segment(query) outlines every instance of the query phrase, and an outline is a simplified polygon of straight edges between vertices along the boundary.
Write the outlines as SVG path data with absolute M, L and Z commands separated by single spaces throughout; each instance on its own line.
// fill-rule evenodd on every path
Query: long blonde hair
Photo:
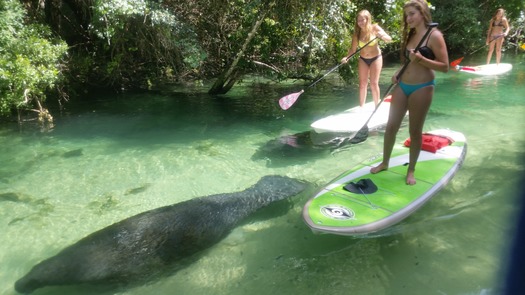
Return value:
M 495 13 L 491 19 L 492 22 L 494 23 L 496 21 L 498 13 L 501 12 L 501 19 L 502 21 L 505 17 L 505 10 L 502 8 L 498 8 L 500 9 L 497 9 Z
M 370 39 L 370 38 L 372 31 L 372 17 L 369 11 L 365 9 L 358 12 L 356 16 L 354 31 L 356 36 L 360 39 L 361 37 L 361 27 L 359 27 L 358 22 L 358 18 L 361 16 L 365 18 L 367 22 L 366 27 L 363 33 L 364 33 L 365 41 L 371 40 Z
M 426 24 L 432 23 L 432 20 L 430 12 L 430 8 L 425 0 L 410 0 L 405 3 L 403 7 L 403 11 L 408 7 L 413 7 L 419 11 L 422 15 Z M 414 28 L 410 29 L 407 23 L 406 14 L 403 12 L 403 19 L 402 36 L 403 40 L 401 48 L 401 57 L 402 61 L 405 61 L 405 54 L 406 47 L 411 38 L 415 32 Z

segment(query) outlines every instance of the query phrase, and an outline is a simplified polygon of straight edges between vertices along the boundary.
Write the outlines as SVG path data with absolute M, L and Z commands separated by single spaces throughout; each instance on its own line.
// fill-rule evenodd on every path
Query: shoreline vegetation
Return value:
M 288 1 L 264 0 L 249 2 L 195 0 L 182 2 L 178 1 L 122 0 L 55 1 L 5 0 L 0 5 L 0 120 L 24 122 L 37 120 L 43 124 L 53 124 L 53 115 L 47 107 L 51 104 L 66 105 L 70 99 L 81 100 L 96 92 L 119 93 L 154 89 L 168 85 L 212 81 L 207 92 L 213 96 L 227 93 L 248 75 L 259 76 L 278 83 L 291 79 L 310 82 L 319 78 L 326 69 L 336 64 L 345 53 L 351 40 L 351 24 L 357 12 L 364 6 L 375 15 L 375 19 L 393 38 L 393 43 L 381 44 L 384 57 L 393 63 L 398 59 L 401 33 L 399 25 L 404 1 L 394 0 L 371 4 L 367 1 L 328 0 L 310 4 L 297 0 Z M 436 0 L 431 3 L 434 17 L 445 35 L 451 58 L 467 54 L 484 42 L 485 26 L 497 6 L 497 1 L 485 1 L 482 6 L 473 5 L 473 0 L 461 0 L 451 4 Z M 523 29 L 525 4 L 520 0 L 509 0 L 505 8 L 512 28 L 504 44 L 505 52 L 522 53 L 525 36 Z M 347 84 L 357 83 L 357 60 L 353 59 L 338 70 L 338 74 Z

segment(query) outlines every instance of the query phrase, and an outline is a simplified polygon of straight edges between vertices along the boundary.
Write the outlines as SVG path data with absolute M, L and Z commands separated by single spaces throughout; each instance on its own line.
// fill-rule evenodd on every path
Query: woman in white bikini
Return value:
M 410 0 L 404 4 L 403 38 L 401 49 L 403 61 L 409 62 L 404 73 L 398 80 L 396 71 L 391 82 L 399 84 L 393 89 L 388 121 L 384 135 L 383 152 L 383 162 L 371 169 L 371 173 L 376 173 L 388 169 L 390 159 L 396 136 L 407 110 L 409 111 L 409 132 L 411 140 L 409 160 L 406 178 L 406 184 L 413 185 L 417 182 L 414 175 L 417 160 L 421 151 L 422 141 L 422 132 L 425 119 L 431 104 L 434 91 L 434 71 L 448 72 L 449 62 L 446 44 L 442 33 L 434 27 L 423 44 L 416 52 L 415 48 L 428 30 L 428 24 L 432 22 L 428 3 L 424 0 Z
M 391 42 L 392 38 L 377 24 L 372 24 L 372 17 L 369 11 L 362 9 L 357 15 L 351 46 L 346 57 L 343 58 L 341 62 L 346 63 L 351 55 L 354 54 L 360 47 L 360 56 L 358 64 L 359 86 L 359 90 L 360 106 L 363 107 L 366 101 L 368 83 L 370 79 L 370 85 L 372 96 L 376 106 L 378 105 L 380 96 L 379 82 L 379 78 L 383 62 L 379 45 L 378 38 L 386 42 Z
M 489 23 L 489 27 L 487 35 L 486 43 L 489 47 L 487 58 L 487 64 L 489 64 L 495 47 L 496 49 L 496 63 L 499 65 L 501 58 L 501 50 L 504 38 L 508 34 L 510 29 L 508 21 L 505 16 L 505 12 L 503 8 L 499 8 L 491 19 Z

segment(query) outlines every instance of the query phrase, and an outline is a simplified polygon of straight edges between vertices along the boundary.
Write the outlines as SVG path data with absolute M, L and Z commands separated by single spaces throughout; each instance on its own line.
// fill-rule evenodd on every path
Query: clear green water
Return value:
M 267 143 L 283 136 L 307 131 L 314 120 L 357 105 L 356 88 L 342 86 L 334 77 L 308 90 L 291 109 L 285 112 L 278 107 L 277 100 L 285 94 L 300 90 L 301 86 L 278 87 L 262 84 L 256 89 L 239 86 L 225 97 L 210 99 L 205 93 L 207 87 L 193 87 L 160 94 L 138 94 L 115 98 L 99 97 L 92 104 L 72 105 L 60 116 L 56 116 L 56 127 L 49 131 L 15 125 L 0 127 L 0 229 L 2 236 L 0 247 L 0 294 L 16 294 L 12 285 L 35 264 L 91 233 L 120 220 L 147 210 L 201 196 L 243 190 L 267 174 L 281 174 L 313 182 L 315 187 L 294 198 L 292 206 L 286 213 L 255 221 L 237 228 L 225 239 L 204 253 L 201 259 L 174 274 L 135 288 L 97 293 L 107 294 L 497 294 L 513 229 L 519 181 L 523 173 L 525 63 L 522 57 L 505 56 L 504 60 L 515 65 L 511 73 L 496 77 L 481 77 L 460 73 L 437 74 L 437 91 L 424 129 L 451 128 L 467 135 L 468 149 L 466 161 L 453 180 L 427 204 L 401 223 L 373 237 L 363 238 L 313 234 L 302 221 L 301 210 L 306 201 L 322 186 L 350 167 L 381 152 L 382 133 L 372 133 L 366 141 L 333 154 L 324 149 L 283 150 Z M 92 290 L 80 287 L 41 288 L 33 294 L 93 294 Z M 394 68 L 388 67 L 383 70 L 381 85 L 386 90 Z M 408 136 L 407 126 L 403 126 L 398 137 L 399 142 Z M 473 63 L 485 60 L 480 55 Z

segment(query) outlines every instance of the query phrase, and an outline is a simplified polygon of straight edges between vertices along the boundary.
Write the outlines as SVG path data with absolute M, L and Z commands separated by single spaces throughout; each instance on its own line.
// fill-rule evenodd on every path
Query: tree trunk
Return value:
M 228 92 L 233 86 L 237 80 L 239 76 L 239 72 L 237 68 L 238 63 L 244 55 L 247 48 L 263 21 L 268 10 L 265 10 L 259 17 L 252 27 L 250 32 L 244 42 L 240 50 L 235 57 L 228 69 L 219 76 L 212 87 L 208 92 L 210 94 L 224 94 Z

